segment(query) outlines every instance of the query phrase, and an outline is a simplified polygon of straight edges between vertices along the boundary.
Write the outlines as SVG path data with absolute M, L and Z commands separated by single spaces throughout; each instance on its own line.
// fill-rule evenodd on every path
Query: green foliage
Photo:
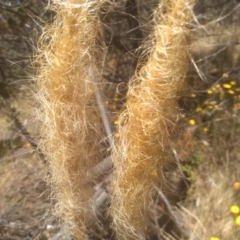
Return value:
M 197 150 L 193 152 L 189 157 L 187 164 L 182 165 L 182 170 L 185 175 L 189 181 L 190 181 L 194 180 L 195 176 L 195 171 L 198 166 L 202 163 L 203 157 L 203 156 L 200 151 Z

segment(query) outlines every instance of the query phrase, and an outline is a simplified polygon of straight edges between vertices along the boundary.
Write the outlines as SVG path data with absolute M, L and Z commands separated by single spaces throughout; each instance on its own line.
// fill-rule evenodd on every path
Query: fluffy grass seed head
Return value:
M 102 125 L 91 81 L 91 76 L 90 71 L 94 71 L 98 72 L 98 68 L 102 61 L 101 30 L 101 24 L 99 18 L 99 11 L 100 5 L 105 1 L 93 0 L 88 1 L 82 0 L 63 0 L 65 1 L 54 0 L 52 4 L 52 8 L 56 13 L 53 23 L 46 27 L 40 40 L 38 55 L 36 61 L 38 69 L 37 83 L 38 87 L 37 100 L 40 104 L 39 117 L 43 121 L 43 126 L 41 132 L 41 148 L 47 159 L 50 173 L 49 184 L 51 186 L 56 215 L 63 221 L 68 224 L 71 231 L 76 239 L 83 240 L 87 238 L 85 229 L 91 218 L 94 213 L 88 201 L 93 192 L 93 188 L 91 182 L 94 178 L 89 171 L 101 158 L 100 143 L 103 136 L 103 132 Z
M 180 119 L 180 112 L 178 109 L 178 101 L 180 94 L 186 83 L 186 77 L 189 61 L 188 48 L 190 31 L 188 29 L 191 18 L 193 1 L 179 0 L 161 1 L 162 4 L 156 10 L 154 20 L 154 29 L 151 37 L 154 42 L 147 61 L 142 67 L 130 84 L 125 109 L 120 115 L 119 119 L 118 130 L 119 137 L 115 139 L 115 145 L 112 158 L 114 165 L 114 170 L 111 194 L 111 213 L 113 217 L 113 224 L 117 234 L 117 238 L 122 240 L 139 239 L 144 238 L 144 230 L 146 226 L 147 210 L 150 202 L 155 192 L 154 188 L 156 184 L 161 184 L 162 176 L 162 169 L 165 163 L 171 161 L 172 157 L 172 147 L 176 132 L 178 120 Z

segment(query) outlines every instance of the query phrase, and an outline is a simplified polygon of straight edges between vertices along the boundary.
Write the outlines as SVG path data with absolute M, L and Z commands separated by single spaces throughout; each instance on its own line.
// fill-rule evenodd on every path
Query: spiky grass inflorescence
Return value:
M 100 142 L 103 137 L 103 130 L 99 112 L 94 94 L 91 78 L 97 75 L 101 64 L 103 51 L 101 45 L 101 24 L 99 18 L 99 11 L 101 4 L 105 1 L 93 0 L 63 0 L 65 1 L 54 0 L 52 7 L 56 12 L 56 16 L 53 23 L 46 28 L 40 40 L 39 53 L 36 61 L 38 65 L 39 70 L 37 82 L 39 88 L 37 96 L 40 103 L 40 117 L 43 121 L 41 148 L 46 157 L 49 164 L 50 177 L 49 182 L 52 190 L 56 208 L 54 213 L 65 222 L 68 223 L 72 233 L 76 239 L 82 240 L 87 238 L 85 229 L 93 212 L 89 200 L 93 192 L 92 182 L 95 177 L 90 174 L 90 169 L 102 158 L 102 154 L 100 150 Z
M 113 176 L 111 210 L 113 217 L 113 223 L 119 239 L 140 239 L 146 226 L 146 211 L 154 192 L 154 185 L 161 183 L 162 175 L 162 169 L 165 163 L 171 160 L 171 146 L 174 141 L 174 137 L 177 133 L 177 123 L 180 117 L 180 113 L 178 109 L 178 101 L 182 91 L 186 83 L 186 76 L 189 64 L 189 57 L 188 50 L 190 33 L 189 28 L 192 14 L 193 0 L 170 0 L 168 1 L 159 1 L 163 4 L 156 9 L 154 17 L 154 26 L 153 33 L 150 39 L 154 42 L 147 61 L 142 67 L 129 87 L 127 98 L 126 108 L 121 114 L 119 118 L 119 127 L 117 136 L 115 138 L 113 157 L 115 171 Z

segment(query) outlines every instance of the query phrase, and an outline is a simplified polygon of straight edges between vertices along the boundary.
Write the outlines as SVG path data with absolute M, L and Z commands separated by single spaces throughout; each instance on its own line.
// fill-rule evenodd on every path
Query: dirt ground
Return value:
M 20 134 L 18 130 L 13 127 L 11 121 L 6 121 L 6 112 L 0 118 L 0 240 L 25 240 L 29 239 L 34 240 L 45 240 L 50 239 L 54 240 L 63 239 L 69 239 L 64 231 L 64 227 L 57 222 L 51 215 L 51 202 L 46 184 L 47 168 L 38 155 L 36 154 L 31 146 L 24 137 Z M 29 129 L 26 118 L 21 119 L 28 129 Z M 34 124 L 29 128 L 33 128 Z
M 47 173 L 46 168 L 39 158 L 36 154 L 25 154 L 30 151 L 27 143 L 26 146 L 14 154 L 12 158 L 4 159 L 0 161 L 0 239 L 8 240 L 33 239 L 45 240 L 46 239 L 52 239 L 59 232 L 60 228 L 54 219 L 49 219 L 50 203 L 49 195 L 46 186 L 45 178 Z

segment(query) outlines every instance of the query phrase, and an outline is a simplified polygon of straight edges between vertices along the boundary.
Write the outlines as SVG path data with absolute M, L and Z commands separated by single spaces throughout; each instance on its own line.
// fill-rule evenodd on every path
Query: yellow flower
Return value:
M 228 89 L 230 89 L 232 86 L 229 84 L 225 84 L 227 83 L 223 84 L 223 88 Z
M 213 93 L 213 90 L 209 89 L 207 92 L 209 95 Z
M 193 125 L 197 124 L 196 123 L 194 119 L 190 119 L 189 122 L 189 124 L 193 126 Z
M 153 177 L 155 178 L 159 175 L 157 175 L 157 171 L 155 170 L 154 170 L 149 174 Z
M 206 133 L 210 130 L 206 127 L 203 128 L 204 133 Z
M 240 188 L 240 182 L 235 182 L 233 185 L 233 187 L 235 190 L 239 190 Z
M 194 98 L 196 97 L 196 94 L 194 93 L 193 92 L 190 96 Z
M 240 211 L 239 207 L 236 205 L 232 205 L 230 209 L 231 213 L 236 214 L 238 214 Z
M 214 106 L 210 105 L 209 104 L 208 109 L 213 109 L 213 107 Z
M 119 123 L 120 122 L 116 120 L 114 123 L 114 125 L 118 125 Z
M 196 112 L 201 112 L 203 109 L 201 107 L 197 107 L 196 110 Z
M 234 109 L 239 110 L 240 108 L 240 103 L 236 103 L 235 105 L 234 103 Z
M 212 90 L 214 93 L 217 89 L 216 86 L 213 87 L 209 90 Z
M 222 77 L 227 78 L 230 76 L 226 73 L 225 72 L 222 76 Z
M 221 240 L 217 237 L 211 237 L 210 240 Z
M 235 221 L 236 225 L 240 226 L 240 215 L 236 217 Z
M 229 95 L 230 94 L 234 94 L 235 92 L 232 90 L 228 90 Z
M 218 84 L 214 87 L 217 89 L 219 89 L 220 88 L 220 84 Z
M 116 110 L 116 105 L 112 104 L 111 103 L 110 108 L 114 110 L 115 108 Z
M 24 146 L 29 148 L 32 147 L 30 143 L 26 143 Z
M 235 84 L 236 86 L 236 81 L 231 81 L 230 84 L 234 86 Z

